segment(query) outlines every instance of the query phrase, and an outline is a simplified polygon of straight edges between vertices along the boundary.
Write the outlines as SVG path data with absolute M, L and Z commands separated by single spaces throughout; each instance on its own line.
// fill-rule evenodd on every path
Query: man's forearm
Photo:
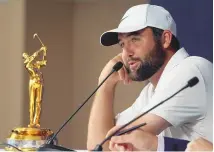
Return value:
M 115 85 L 107 86 L 105 83 L 97 92 L 93 103 L 90 115 L 88 127 L 88 132 L 87 147 L 90 151 L 92 149 L 104 139 L 107 133 L 114 125 L 114 121 L 113 102 L 115 89 Z M 106 150 L 107 150 L 108 146 L 108 144 L 107 144 L 102 147 Z

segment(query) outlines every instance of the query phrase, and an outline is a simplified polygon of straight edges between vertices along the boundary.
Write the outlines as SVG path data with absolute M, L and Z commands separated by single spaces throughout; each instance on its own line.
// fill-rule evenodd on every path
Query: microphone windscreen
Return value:
M 199 82 L 199 79 L 196 77 L 194 77 L 188 81 L 188 83 L 189 87 L 193 87 L 195 85 Z
M 113 70 L 116 71 L 120 70 L 122 68 L 123 64 L 122 62 L 118 62 L 113 66 Z

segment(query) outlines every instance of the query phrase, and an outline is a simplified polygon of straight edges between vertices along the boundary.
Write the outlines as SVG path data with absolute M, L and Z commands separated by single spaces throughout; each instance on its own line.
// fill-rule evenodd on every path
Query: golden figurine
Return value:
M 25 66 L 28 71 L 30 76 L 29 87 L 30 106 L 29 108 L 30 118 L 30 124 L 27 126 L 30 127 L 40 127 L 40 121 L 41 107 L 42 97 L 44 82 L 42 72 L 39 70 L 44 66 L 46 66 L 47 62 L 46 57 L 47 49 L 43 44 L 39 38 L 37 34 L 35 34 L 34 37 L 37 36 L 43 46 L 37 51 L 30 56 L 26 53 L 23 53 L 24 62 Z M 43 56 L 41 61 L 37 60 L 36 60 L 39 56 L 41 52 Z
M 41 108 L 43 93 L 44 86 L 44 82 L 43 75 L 40 69 L 45 66 L 46 66 L 47 62 L 46 58 L 47 52 L 47 47 L 43 44 L 41 40 L 37 34 L 34 34 L 33 38 L 37 37 L 41 44 L 42 45 L 40 49 L 35 52 L 31 55 L 26 54 L 28 53 L 23 53 L 22 56 L 24 60 L 25 68 L 26 68 L 28 72 L 30 77 L 29 84 L 29 93 L 30 107 L 29 105 L 30 121 L 28 127 L 21 127 L 13 129 L 11 135 L 7 139 L 7 143 L 11 145 L 15 146 L 23 151 L 34 151 L 47 141 L 49 139 L 53 136 L 53 132 L 50 129 L 40 128 L 40 122 Z M 12 150 L 16 150 L 12 147 L 9 146 L 4 149 L 10 151 Z

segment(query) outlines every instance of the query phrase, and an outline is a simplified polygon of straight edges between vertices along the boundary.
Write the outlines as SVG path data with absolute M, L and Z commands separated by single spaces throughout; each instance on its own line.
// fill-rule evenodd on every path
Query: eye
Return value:
M 135 42 L 140 39 L 137 38 L 135 37 L 132 37 L 131 41 L 134 42 Z
M 122 49 L 124 47 L 124 43 L 123 42 L 119 42 L 119 45 Z

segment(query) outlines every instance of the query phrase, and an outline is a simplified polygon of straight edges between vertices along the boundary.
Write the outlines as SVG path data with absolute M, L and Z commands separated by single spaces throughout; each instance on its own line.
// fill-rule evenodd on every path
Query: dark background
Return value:
M 205 58 L 212 62 L 213 62 L 213 7 L 213 1 L 211 0 L 151 0 L 151 4 L 162 6 L 170 12 L 176 23 L 177 29 L 177 36 L 180 42 L 181 46 L 185 48 L 190 55 L 196 56 L 200 56 Z

